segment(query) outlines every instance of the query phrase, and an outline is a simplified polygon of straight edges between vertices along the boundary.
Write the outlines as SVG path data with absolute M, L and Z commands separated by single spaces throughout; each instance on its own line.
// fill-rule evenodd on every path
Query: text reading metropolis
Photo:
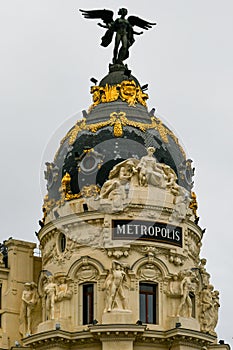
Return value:
M 177 226 L 156 222 L 145 221 L 137 220 L 112 220 L 112 240 L 134 240 L 136 239 L 153 241 L 157 242 L 161 242 L 178 246 L 182 247 L 182 228 Z

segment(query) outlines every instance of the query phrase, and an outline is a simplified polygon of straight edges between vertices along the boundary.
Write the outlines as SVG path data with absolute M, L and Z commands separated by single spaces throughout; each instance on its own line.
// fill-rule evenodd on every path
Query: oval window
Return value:
M 60 233 L 59 238 L 59 250 L 62 252 L 64 252 L 66 248 L 66 236 L 62 233 Z

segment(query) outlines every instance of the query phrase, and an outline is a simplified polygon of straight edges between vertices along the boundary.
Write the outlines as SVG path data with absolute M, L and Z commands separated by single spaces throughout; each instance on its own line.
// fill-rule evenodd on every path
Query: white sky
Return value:
M 0 130 L 1 170 L 1 205 L 0 212 L 1 226 L 0 241 L 12 236 L 19 239 L 36 241 L 34 231 L 38 229 L 38 221 L 41 217 L 42 193 L 45 193 L 45 182 L 39 178 L 43 173 L 45 161 L 51 161 L 61 139 L 81 114 L 81 109 L 87 109 L 91 103 L 89 79 L 93 76 L 99 80 L 107 73 L 112 54 L 112 47 L 102 48 L 99 44 L 104 31 L 95 20 L 84 20 L 77 9 L 90 9 L 107 8 L 115 11 L 122 7 L 128 8 L 129 14 L 136 15 L 153 22 L 157 21 L 157 26 L 136 39 L 127 62 L 129 67 L 142 84 L 149 83 L 149 108 L 156 107 L 157 113 L 175 132 L 183 144 L 189 157 L 193 159 L 196 170 L 195 187 L 199 203 L 200 226 L 207 228 L 203 242 L 201 257 L 207 257 L 207 268 L 211 275 L 211 283 L 220 291 L 221 303 L 218 331 L 219 338 L 231 344 L 233 335 L 232 323 L 233 305 L 232 299 L 233 273 L 232 243 L 233 239 L 231 210 L 232 186 L 232 142 L 233 52 L 232 44 L 233 28 L 233 0 L 139 0 L 119 2 L 112 0 L 10 0 L 0 2 L 0 98 L 1 126 Z

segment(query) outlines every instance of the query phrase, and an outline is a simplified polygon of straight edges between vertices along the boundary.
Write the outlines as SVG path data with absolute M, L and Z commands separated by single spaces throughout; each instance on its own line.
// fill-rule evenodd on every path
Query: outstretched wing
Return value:
M 80 9 L 80 11 L 84 17 L 84 18 L 91 19 L 102 19 L 105 24 L 108 24 L 112 22 L 113 21 L 113 17 L 114 13 L 113 11 L 104 9 L 100 10 L 84 10 Z
M 151 28 L 152 28 L 153 25 L 156 25 L 156 23 L 152 23 L 142 19 L 140 17 L 134 16 L 129 16 L 128 19 L 129 23 L 133 26 L 135 26 L 135 25 L 143 29 L 147 30 Z

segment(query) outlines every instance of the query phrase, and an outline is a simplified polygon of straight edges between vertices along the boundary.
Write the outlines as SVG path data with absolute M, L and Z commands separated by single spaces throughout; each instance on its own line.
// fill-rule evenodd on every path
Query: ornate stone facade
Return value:
M 119 163 L 113 167 L 98 194 L 92 192 L 87 196 L 57 203 L 55 207 L 44 217 L 44 225 L 38 234 L 42 256 L 42 266 L 35 272 L 31 271 L 26 279 L 22 274 L 22 286 L 13 277 L 10 289 L 2 288 L 3 295 L 12 294 L 13 299 L 17 300 L 16 314 L 19 321 L 19 328 L 11 331 L 18 340 L 17 331 L 23 338 L 25 346 L 41 348 L 45 341 L 52 346 L 61 340 L 61 329 L 69 345 L 76 333 L 75 342 L 81 342 L 87 348 L 112 347 L 115 341 L 122 341 L 124 349 L 129 349 L 142 343 L 144 349 L 151 347 L 149 340 L 152 335 L 155 349 L 161 343 L 165 348 L 172 344 L 181 347 L 183 342 L 195 344 L 194 348 L 216 344 L 216 335 L 215 328 L 218 320 L 219 294 L 210 283 L 210 276 L 206 269 L 206 259 L 199 256 L 203 232 L 195 222 L 195 217 L 189 214 L 190 193 L 176 183 L 176 175 L 170 167 L 156 161 L 153 155 L 155 149 L 150 147 L 141 159 L 131 158 Z M 8 250 L 8 258 L 11 266 L 10 273 L 15 273 L 15 257 L 21 259 L 17 252 L 21 249 L 25 250 L 24 263 L 27 255 L 30 260 L 27 267 L 32 270 L 33 263 L 32 244 L 11 240 L 5 243 Z M 3 348 L 7 349 L 6 341 L 2 335 Z M 173 337 L 163 336 L 172 330 Z M 0 269 L 8 274 L 8 269 L 4 266 Z M 58 213 L 59 217 L 55 220 L 53 212 Z M 2 321 L 7 317 L 2 313 Z
M 152 112 L 148 112 L 145 101 L 148 97 L 134 78 L 126 77 L 127 67 L 117 64 L 111 66 L 108 76 L 104 78 L 106 84 L 92 87 L 93 104 L 84 119 L 78 121 L 62 140 L 53 162 L 46 164 L 45 176 L 48 192 L 44 200 L 38 235 L 41 257 L 32 255 L 36 244 L 10 239 L 0 246 L 0 349 L 8 349 L 20 345 L 29 349 L 67 349 L 114 350 L 119 347 L 124 350 L 155 349 L 181 350 L 188 349 L 229 349 L 228 345 L 217 343 L 216 325 L 218 321 L 219 293 L 211 284 L 210 274 L 206 270 L 206 260 L 200 256 L 203 232 L 198 223 L 196 194 L 192 190 L 194 173 L 191 160 L 186 156 L 175 135 Z

